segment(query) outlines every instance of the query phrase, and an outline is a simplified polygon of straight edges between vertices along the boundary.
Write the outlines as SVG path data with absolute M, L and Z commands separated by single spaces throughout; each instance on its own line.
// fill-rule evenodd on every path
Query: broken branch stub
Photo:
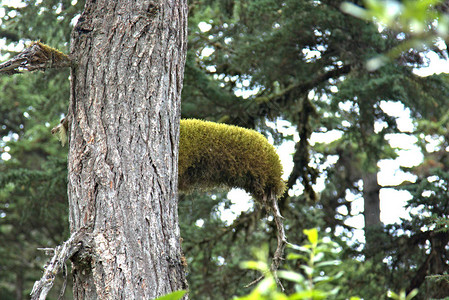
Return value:
M 20 53 L 6 62 L 0 64 L 0 73 L 10 75 L 27 71 L 29 72 L 37 70 L 45 70 L 49 68 L 65 68 L 71 66 L 71 61 L 67 55 L 54 48 L 48 46 L 39 42 L 34 42 Z
M 32 300 L 45 300 L 48 293 L 53 286 L 55 278 L 59 271 L 65 269 L 65 262 L 73 256 L 77 252 L 80 250 L 83 244 L 83 241 L 86 237 L 85 229 L 74 232 L 69 239 L 60 246 L 57 246 L 54 250 L 54 254 L 52 258 L 45 267 L 43 277 L 42 275 L 41 279 L 35 282 L 32 290 L 30 295 Z

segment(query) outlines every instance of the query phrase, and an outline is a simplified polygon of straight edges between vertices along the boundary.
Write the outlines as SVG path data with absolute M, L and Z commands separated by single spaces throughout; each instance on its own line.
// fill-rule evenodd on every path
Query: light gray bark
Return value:
M 186 51 L 187 5 L 186 0 L 132 1 L 117 0 L 111 1 L 87 0 L 84 11 L 72 33 L 71 57 L 76 63 L 71 75 L 72 89 L 69 111 L 69 181 L 68 186 L 71 232 L 86 228 L 91 234 L 92 245 L 86 245 L 74 259 L 74 299 L 151 299 L 169 292 L 186 288 L 184 269 L 181 260 L 181 250 L 177 211 L 177 169 L 180 109 L 180 99 Z

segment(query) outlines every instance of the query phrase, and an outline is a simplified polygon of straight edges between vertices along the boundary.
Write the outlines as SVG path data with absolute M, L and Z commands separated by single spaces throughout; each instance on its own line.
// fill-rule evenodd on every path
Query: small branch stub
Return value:
M 39 42 L 34 42 L 20 53 L 6 62 L 0 64 L 0 73 L 11 75 L 27 71 L 29 72 L 37 70 L 45 70 L 49 68 L 65 68 L 71 66 L 71 61 L 67 55 L 54 48 L 48 46 L 38 41 Z
M 52 134 L 57 136 L 63 147 L 67 141 L 68 120 L 68 118 L 66 117 L 62 119 L 58 125 L 54 127 L 51 131 Z

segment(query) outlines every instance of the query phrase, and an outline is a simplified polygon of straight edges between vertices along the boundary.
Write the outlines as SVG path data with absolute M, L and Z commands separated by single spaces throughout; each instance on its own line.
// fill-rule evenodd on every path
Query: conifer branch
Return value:
M 263 210 L 256 209 L 250 212 L 243 212 L 234 220 L 232 224 L 221 229 L 219 233 L 212 236 L 204 238 L 200 240 L 194 242 L 192 245 L 185 248 L 184 249 L 185 252 L 188 253 L 195 247 L 199 247 L 201 249 L 204 245 L 211 244 L 215 244 L 219 241 L 222 241 L 224 236 L 231 233 L 235 235 L 238 232 L 243 229 L 248 230 L 248 223 L 255 222 L 260 219 L 263 214 Z
M 49 68 L 63 68 L 70 67 L 72 63 L 69 57 L 65 54 L 54 48 L 48 46 L 38 41 L 39 42 L 34 42 L 20 53 L 6 62 L 0 64 L 0 73 L 10 75 L 27 71 L 29 72 L 37 70 L 45 70 Z
M 275 101 L 280 99 L 291 92 L 295 91 L 298 94 L 303 94 L 309 91 L 320 84 L 330 79 L 342 76 L 349 73 L 351 69 L 351 65 L 344 65 L 344 66 L 329 71 L 325 73 L 318 74 L 317 76 L 308 81 L 304 82 L 300 82 L 292 84 L 285 88 L 272 94 L 264 96 L 258 96 L 253 99 L 257 103 L 263 104 L 271 101 Z

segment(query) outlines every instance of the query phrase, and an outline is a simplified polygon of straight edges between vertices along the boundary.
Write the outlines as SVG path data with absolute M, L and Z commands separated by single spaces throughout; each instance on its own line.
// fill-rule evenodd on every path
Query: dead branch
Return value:
M 65 267 L 65 262 L 73 256 L 77 252 L 80 250 L 85 233 L 84 231 L 79 231 L 72 234 L 70 238 L 60 246 L 57 246 L 54 250 L 54 254 L 51 260 L 45 267 L 44 273 L 40 280 L 36 281 L 31 292 L 31 300 L 45 300 L 48 293 L 51 289 L 54 283 L 55 278 L 59 271 Z
M 45 70 L 49 68 L 63 68 L 70 67 L 72 63 L 69 57 L 65 54 L 54 48 L 48 46 L 39 42 L 34 42 L 20 53 L 6 62 L 0 64 L 0 73 L 11 75 L 26 71 Z

